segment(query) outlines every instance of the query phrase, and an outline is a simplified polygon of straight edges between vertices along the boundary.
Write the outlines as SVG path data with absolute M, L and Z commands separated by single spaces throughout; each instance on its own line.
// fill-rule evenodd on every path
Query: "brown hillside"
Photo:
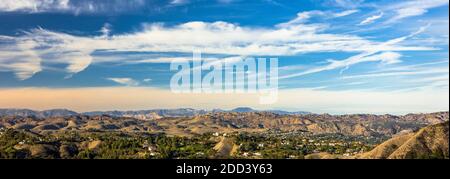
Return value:
M 380 159 L 410 159 L 433 158 L 449 158 L 449 121 L 439 124 L 432 125 L 424 128 L 415 133 L 410 133 L 395 137 L 381 144 L 371 151 L 360 156 L 357 158 Z

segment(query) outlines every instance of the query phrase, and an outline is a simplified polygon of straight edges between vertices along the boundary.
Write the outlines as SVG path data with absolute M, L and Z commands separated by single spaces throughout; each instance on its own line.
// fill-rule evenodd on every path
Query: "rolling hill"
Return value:
M 422 159 L 443 158 L 449 158 L 449 122 L 432 125 L 424 128 L 415 133 L 409 133 L 397 136 L 381 144 L 371 151 L 360 156 L 358 158 L 381 159 L 417 159 L 424 158 Z
M 281 115 L 277 113 L 269 112 L 212 112 L 204 114 L 198 114 L 194 115 L 195 111 L 190 110 L 174 111 L 170 112 L 166 111 L 161 114 L 153 112 L 145 114 L 130 112 L 125 113 L 115 112 L 110 115 L 105 114 L 97 115 L 76 114 L 67 110 L 46 112 L 17 111 L 13 112 L 3 110 L 3 114 L 7 113 L 8 115 L 0 116 L 0 126 L 6 128 L 11 128 L 23 130 L 28 130 L 39 133 L 77 130 L 82 131 L 106 131 L 139 132 L 166 133 L 170 135 L 177 135 L 186 136 L 211 132 L 220 132 L 224 133 L 233 132 L 258 132 L 271 131 L 290 132 L 295 131 L 306 132 L 312 134 L 340 134 L 350 136 L 386 136 L 390 137 L 396 134 L 406 131 L 415 131 L 423 127 L 440 122 L 448 121 L 448 112 L 443 112 L 424 114 L 411 114 L 404 116 L 361 114 L 349 115 L 311 114 L 294 115 L 288 114 Z M 175 117 L 185 113 L 185 111 L 191 114 L 187 116 Z M 170 116 L 165 118 L 164 114 Z M 27 114 L 35 114 L 30 116 Z

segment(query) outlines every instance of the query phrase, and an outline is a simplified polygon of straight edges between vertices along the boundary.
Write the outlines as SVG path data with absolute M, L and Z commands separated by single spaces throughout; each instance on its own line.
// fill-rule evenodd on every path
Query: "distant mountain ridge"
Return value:
M 155 109 L 149 110 L 127 111 L 99 111 L 82 113 L 82 114 L 90 116 L 107 115 L 114 117 L 128 117 L 135 116 L 152 114 L 158 117 L 189 117 L 197 115 L 207 114 L 209 112 L 205 110 L 199 110 L 188 108 L 181 108 L 179 109 Z
M 301 111 L 295 112 L 291 112 L 279 110 L 257 110 L 247 107 L 241 107 L 230 110 L 215 109 L 210 111 L 206 110 L 199 110 L 190 108 L 168 109 L 156 109 L 146 110 L 124 111 L 95 111 L 91 112 L 79 113 L 65 109 L 54 109 L 41 111 L 37 111 L 28 109 L 0 109 L 0 116 L 9 116 L 32 117 L 40 118 L 59 117 L 68 117 L 76 115 L 99 116 L 103 115 L 107 115 L 113 117 L 128 117 L 135 118 L 143 120 L 147 120 L 158 119 L 166 117 L 191 117 L 199 115 L 204 115 L 209 113 L 232 112 L 240 113 L 255 112 L 269 112 L 281 115 L 295 115 L 310 114 L 312 113 Z
M 268 112 L 280 115 L 301 115 L 312 114 L 311 112 L 301 111 L 291 112 L 280 110 L 257 110 L 247 107 L 240 107 L 233 109 L 229 111 L 223 111 L 226 112 L 235 112 L 240 113 L 257 112 Z
M 340 134 L 350 136 L 387 136 L 389 137 L 409 131 L 415 131 L 428 125 L 441 123 L 449 120 L 449 112 L 440 112 L 424 114 L 413 114 L 401 116 L 389 115 L 356 114 L 348 115 L 311 114 L 297 115 L 287 115 L 270 112 L 240 112 L 243 111 L 254 111 L 247 108 L 243 109 L 233 110 L 239 112 L 216 110 L 210 112 L 202 110 L 189 109 L 167 110 L 124 111 L 98 112 L 79 114 L 72 111 L 66 110 L 33 111 L 29 110 L 0 110 L 0 114 L 5 114 L 8 116 L 0 116 L 0 128 L 10 128 L 22 130 L 31 130 L 38 133 L 41 132 L 74 130 L 89 131 L 112 131 L 166 133 L 173 135 L 186 135 L 186 136 L 211 132 L 227 133 L 232 132 L 259 132 L 263 131 L 284 132 L 306 132 L 312 134 Z
M 72 116 L 79 115 L 79 113 L 66 109 L 55 109 L 40 111 L 31 110 L 27 109 L 0 109 L 0 116 L 12 116 L 29 117 L 42 118 L 61 117 L 68 117 Z

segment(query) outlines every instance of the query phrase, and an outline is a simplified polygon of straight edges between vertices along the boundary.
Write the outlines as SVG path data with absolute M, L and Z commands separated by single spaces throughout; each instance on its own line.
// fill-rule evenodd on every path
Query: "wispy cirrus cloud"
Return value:
M 281 23 L 276 26 L 280 27 L 287 27 L 296 25 L 306 23 L 311 17 L 316 16 L 324 15 L 325 13 L 325 12 L 317 10 L 313 11 L 306 11 L 297 13 L 297 16 L 293 19 L 287 22 Z
M 189 0 L 173 0 L 169 2 L 171 3 L 169 4 L 174 5 L 181 5 L 189 3 Z
M 334 17 L 343 17 L 356 13 L 360 11 L 356 9 L 352 9 L 354 10 L 349 10 L 337 13 L 334 14 Z
M 33 13 L 48 11 L 63 11 L 68 10 L 71 8 L 69 2 L 70 4 L 70 0 L 3 0 L 0 4 L 0 11 L 12 12 L 15 11 L 25 11 Z
M 193 49 L 201 49 L 204 54 L 218 54 L 232 56 L 291 56 L 301 54 L 323 52 L 351 52 L 362 53 L 364 58 L 379 52 L 390 52 L 383 55 L 393 55 L 393 52 L 407 51 L 434 50 L 434 48 L 414 44 L 404 45 L 397 43 L 386 43 L 368 39 L 360 36 L 327 32 L 329 25 L 322 23 L 308 23 L 313 16 L 326 19 L 344 17 L 359 12 L 358 8 L 339 12 L 325 11 L 306 11 L 298 13 L 294 19 L 269 27 L 257 27 L 245 26 L 221 21 L 211 22 L 193 21 L 170 26 L 159 23 L 144 24 L 142 30 L 123 34 L 110 34 L 112 26 L 106 25 L 101 29 L 102 35 L 96 36 L 79 36 L 38 28 L 24 33 L 18 36 L 1 36 L 9 41 L 4 44 L 0 43 L 0 49 L 4 49 L 6 55 L 0 56 L 0 63 L 5 64 L 9 62 L 8 66 L 3 65 L 0 70 L 14 72 L 19 79 L 23 80 L 31 77 L 42 69 L 40 61 L 63 64 L 67 65 L 65 69 L 69 77 L 86 69 L 93 63 L 107 62 L 113 60 L 124 60 L 128 57 L 126 53 L 121 55 L 117 58 L 115 53 L 122 52 L 180 53 L 191 53 Z M 152 56 L 148 59 L 136 59 L 136 63 L 157 62 L 167 62 L 171 60 L 185 60 L 178 57 L 163 56 L 159 57 Z M 23 51 L 34 56 L 25 61 L 35 68 L 23 68 L 20 60 L 12 61 L 11 59 L 24 58 L 16 53 L 11 52 Z M 342 67 L 347 68 L 357 60 L 350 59 L 346 61 L 332 61 L 329 67 L 338 68 Z M 97 60 L 93 53 L 100 51 L 111 54 Z M 378 51 L 364 55 L 364 53 L 375 49 Z M 10 49 L 9 46 L 19 47 L 21 44 L 21 48 Z M 24 41 L 32 45 L 24 46 Z M 400 38 L 392 40 L 405 41 Z M 129 64 L 132 60 L 126 60 Z
M 380 14 L 371 16 L 362 21 L 361 21 L 359 25 L 365 25 L 370 24 L 374 22 L 378 19 L 382 18 L 384 14 L 381 12 Z
M 202 53 L 232 55 L 268 55 L 272 56 L 281 55 L 293 55 L 302 53 L 323 52 L 363 52 L 373 49 L 379 49 L 385 51 L 432 50 L 432 48 L 416 46 L 401 46 L 393 44 L 382 45 L 378 42 L 372 41 L 356 36 L 325 33 L 320 33 L 325 27 L 320 24 L 300 24 L 269 28 L 256 28 L 246 27 L 224 22 L 209 23 L 205 22 L 190 22 L 170 27 L 159 24 L 150 24 L 145 26 L 142 31 L 129 34 L 107 36 L 103 35 L 97 36 L 78 36 L 41 29 L 35 29 L 17 37 L 2 37 L 10 40 L 9 44 L 0 44 L 0 48 L 6 48 L 11 45 L 16 46 L 26 42 L 34 45 L 21 48 L 23 50 L 35 53 L 35 57 L 54 63 L 68 64 L 66 69 L 69 74 L 73 74 L 83 71 L 95 60 L 91 54 L 96 51 L 121 52 L 180 52 L 191 53 L 193 49 L 202 49 Z M 3 56 L 0 61 L 4 61 L 13 58 L 19 58 L 19 56 Z
M 417 31 L 406 36 L 401 37 L 397 38 L 372 46 L 361 53 L 357 55 L 352 56 L 344 60 L 337 61 L 335 60 L 330 60 L 328 65 L 323 66 L 310 69 L 302 72 L 281 76 L 280 79 L 287 79 L 317 73 L 324 71 L 332 70 L 337 69 L 342 69 L 341 73 L 353 65 L 365 62 L 371 62 L 378 61 L 387 64 L 392 64 L 401 62 L 400 58 L 402 54 L 395 52 L 391 52 L 398 50 L 409 50 L 401 47 L 396 50 L 395 45 L 404 41 L 409 38 L 413 37 L 419 34 L 424 32 L 429 26 L 424 26 Z M 433 50 L 432 48 L 427 50 Z
M 343 68 L 344 69 L 348 68 L 353 65 L 360 63 L 367 62 L 374 62 L 379 61 L 385 63 L 389 63 L 391 64 L 400 62 L 399 58 L 402 56 L 398 53 L 392 52 L 385 52 L 378 55 L 372 55 L 372 56 L 366 53 L 361 54 L 354 56 L 351 57 L 344 60 L 336 61 L 335 60 L 331 61 L 329 65 L 314 68 L 298 73 L 281 76 L 280 79 L 285 79 L 297 77 L 321 72 L 331 70 Z
M 42 60 L 34 50 L 31 50 L 39 46 L 34 41 L 30 40 L 24 40 L 19 43 L 16 42 L 14 38 L 4 36 L 0 36 L 0 71 L 13 71 L 19 80 L 23 80 L 27 79 L 31 77 L 42 70 L 41 63 Z
M 358 25 L 366 25 L 371 24 L 376 21 L 381 19 L 381 18 L 385 19 L 380 27 L 382 28 L 391 25 L 395 23 L 401 23 L 405 19 L 413 17 L 425 15 L 432 9 L 445 6 L 449 4 L 448 0 L 417 0 L 395 1 L 376 2 L 360 0 L 336 0 L 332 1 L 326 1 L 325 5 L 332 5 L 348 9 L 363 9 L 363 11 L 371 16 L 365 17 L 360 22 Z
M 395 85 L 414 86 L 413 88 L 448 88 L 449 71 L 448 64 L 448 59 L 443 61 L 436 61 L 430 62 L 411 65 L 402 65 L 397 67 L 393 67 L 385 68 L 378 70 L 366 73 L 353 75 L 345 75 L 340 78 L 346 80 L 369 79 L 373 80 L 376 79 L 403 79 L 398 81 Z
M 287 22 L 281 23 L 276 26 L 280 27 L 289 27 L 309 22 L 313 17 L 332 18 L 336 18 L 348 16 L 355 13 L 359 12 L 359 10 L 357 9 L 351 9 L 353 10 L 348 10 L 340 12 L 322 11 L 318 10 L 308 11 L 299 12 L 295 18 Z
M 48 12 L 57 13 L 71 13 L 75 14 L 88 13 L 111 13 L 130 12 L 134 12 L 138 10 L 146 9 L 158 6 L 162 6 L 163 4 L 157 2 L 145 0 L 80 0 L 3 0 L 0 4 L 0 12 L 11 12 L 34 13 L 44 13 Z
M 108 78 L 106 79 L 117 83 L 120 84 L 128 86 L 138 86 L 139 84 L 139 82 L 131 78 Z
M 440 67 L 440 68 L 427 69 L 423 69 L 415 71 L 408 71 L 388 72 L 375 73 L 365 74 L 355 75 L 349 76 L 345 76 L 341 78 L 345 79 L 364 78 L 371 78 L 382 77 L 386 77 L 397 76 L 395 77 L 402 76 L 422 75 L 429 74 L 447 74 L 449 73 L 449 69 Z
M 385 23 L 390 23 L 394 22 L 410 17 L 422 15 L 428 12 L 429 10 L 430 9 L 446 5 L 448 5 L 449 1 L 447 0 L 412 0 L 410 1 L 402 2 L 395 4 L 387 6 L 386 10 L 395 12 L 395 15 Z
M 360 7 L 364 4 L 365 0 L 328 0 L 323 4 L 327 5 L 331 5 L 343 8 L 355 8 Z
M 305 1 L 261 1 L 263 5 L 254 8 L 258 11 L 281 7 L 287 11 L 269 14 L 271 18 L 258 19 L 260 14 L 253 15 L 247 11 L 253 2 L 238 0 L 189 1 L 177 0 L 157 1 L 151 0 L 14 0 L 1 0 L 0 15 L 12 12 L 26 17 L 41 13 L 51 13 L 56 16 L 65 17 L 69 14 L 88 14 L 103 19 L 103 14 L 94 13 L 109 13 L 120 16 L 122 12 L 145 13 L 128 23 L 128 18 L 104 18 L 112 21 L 90 22 L 85 24 L 97 27 L 106 24 L 99 31 L 87 32 L 79 24 L 85 18 L 76 18 L 68 25 L 52 24 L 52 17 L 44 23 L 42 28 L 19 30 L 14 27 L 0 32 L 14 35 L 0 36 L 0 74 L 14 74 L 19 81 L 9 80 L 2 84 L 0 103 L 8 107 L 42 107 L 42 101 L 53 99 L 54 106 L 80 109 L 111 108 L 111 100 L 122 108 L 145 108 L 149 101 L 156 101 L 155 106 L 162 107 L 160 101 L 166 101 L 169 107 L 189 106 L 198 96 L 182 100 L 165 89 L 164 81 L 170 78 L 169 62 L 191 60 L 192 49 L 201 50 L 209 65 L 246 56 L 279 56 L 280 60 L 281 91 L 279 108 L 294 106 L 313 106 L 311 110 L 358 112 L 376 110 L 376 112 L 400 111 L 417 112 L 425 109 L 429 111 L 448 110 L 448 102 L 441 99 L 448 96 L 448 65 L 442 63 L 431 65 L 417 63 L 448 57 L 448 18 L 445 11 L 426 13 L 446 4 L 442 1 L 392 1 L 334 0 L 332 6 L 324 6 L 312 11 L 306 6 L 291 6 Z M 252 101 L 242 96 L 233 98 L 227 95 L 219 98 L 202 97 L 201 102 L 206 107 L 234 107 L 238 105 L 252 105 L 245 102 Z M 190 14 L 187 18 L 171 17 L 160 18 L 168 24 L 148 22 L 148 13 L 155 12 L 161 8 L 173 8 L 171 12 L 179 12 Z M 73 86 L 89 88 L 66 89 L 71 92 L 50 89 L 54 86 Z M 231 12 L 240 18 L 225 17 L 212 6 Z M 162 87 L 158 93 L 149 89 L 135 90 L 137 86 L 147 86 Z M 66 78 L 75 77 L 58 84 L 57 77 L 48 75 L 59 75 L 65 71 Z M 37 84 L 46 88 L 41 93 L 31 89 Z M 72 102 L 74 96 L 84 100 L 76 105 Z M 9 87 L 26 86 L 25 90 L 19 88 L 8 91 Z M 93 89 L 93 85 L 114 87 Z M 202 13 L 194 12 L 199 9 L 208 9 Z M 425 26 L 416 32 L 406 35 L 416 30 L 421 26 Z M 294 9 L 299 14 L 290 14 Z M 37 77 L 38 72 L 47 71 Z M 403 107 L 398 109 L 399 100 Z M 156 11 L 149 11 L 153 6 Z M 424 24 L 431 24 L 428 29 Z M 199 19 L 204 21 L 191 21 Z

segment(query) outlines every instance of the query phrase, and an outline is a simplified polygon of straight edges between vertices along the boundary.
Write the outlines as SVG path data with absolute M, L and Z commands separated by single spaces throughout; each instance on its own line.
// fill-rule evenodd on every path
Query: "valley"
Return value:
M 42 112 L 14 110 L 0 110 L 0 150 L 1 158 L 24 158 L 107 159 L 113 158 L 124 159 L 199 159 L 203 158 L 246 159 L 297 159 L 392 158 L 448 158 L 448 112 L 441 112 L 425 114 L 410 114 L 401 116 L 360 114 L 348 115 L 338 115 L 303 113 L 276 113 L 272 111 L 240 110 L 230 111 L 196 111 L 184 109 L 176 112 L 168 110 L 163 113 L 152 111 L 145 115 L 138 112 L 107 112 L 101 112 L 80 114 L 66 110 L 62 111 Z M 428 126 L 444 125 L 437 133 Z M 413 137 L 419 142 L 411 143 Z M 129 116 L 138 113 L 141 117 Z M 421 154 L 412 155 L 410 151 Z M 429 141 L 441 141 L 433 143 Z

